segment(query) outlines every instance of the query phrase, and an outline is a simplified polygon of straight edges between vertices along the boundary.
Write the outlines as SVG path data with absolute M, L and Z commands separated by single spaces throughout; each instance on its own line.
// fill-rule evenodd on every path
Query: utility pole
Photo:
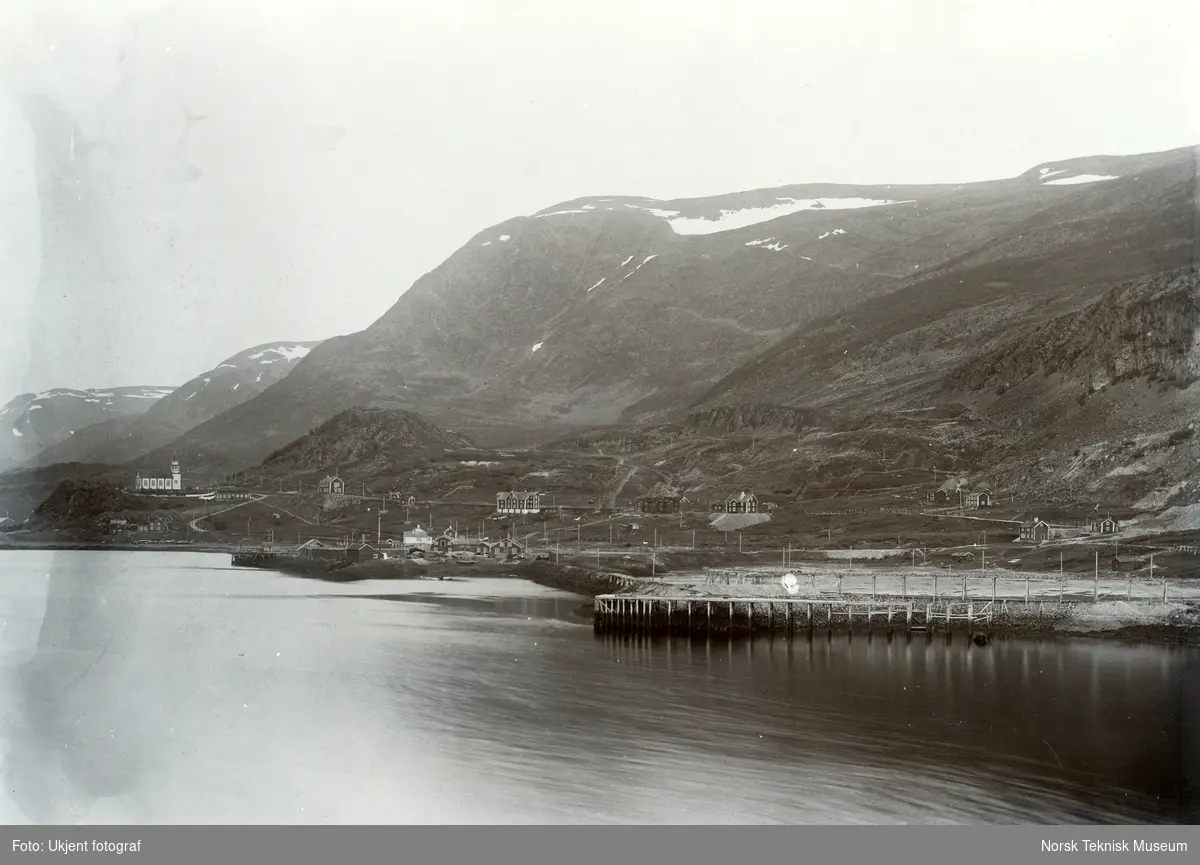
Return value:
M 691 546 L 692 550 L 695 550 L 695 529 L 693 529 L 692 534 L 692 542 Z

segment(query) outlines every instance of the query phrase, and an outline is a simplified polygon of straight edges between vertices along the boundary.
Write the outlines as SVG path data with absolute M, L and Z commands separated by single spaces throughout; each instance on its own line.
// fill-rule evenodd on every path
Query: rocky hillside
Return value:
M 159 400 L 173 391 L 173 387 L 138 386 L 79 390 L 63 388 L 17 396 L 0 410 L 0 471 L 11 469 L 26 462 L 45 449 L 71 440 L 87 428 L 98 423 L 109 422 L 119 427 L 122 422 L 143 415 Z
M 303 436 L 271 454 L 255 473 L 267 478 L 283 477 L 302 479 L 334 474 L 370 477 L 396 473 L 403 466 L 408 466 L 449 449 L 472 448 L 472 443 L 462 435 L 439 428 L 415 413 L 374 407 L 355 407 L 340 413 Z
M 116 486 L 102 481 L 90 480 L 64 480 L 36 508 L 27 521 L 27 527 L 33 529 L 58 529 L 92 522 L 101 515 L 155 510 L 158 506 L 155 500 L 127 494 Z
M 256 396 L 273 384 L 283 379 L 318 342 L 274 342 L 255 346 L 223 360 L 220 364 L 161 396 L 142 415 L 103 422 L 79 429 L 67 440 L 41 451 L 28 462 L 32 465 L 49 465 L 62 462 L 125 464 L 148 452 L 167 445 L 190 429 Z
M 964 391 L 978 393 L 993 391 L 999 396 L 1033 376 L 1054 377 L 1077 386 L 1082 398 L 1109 385 L 1140 378 L 1150 383 L 1161 382 L 1182 391 L 1200 379 L 1200 274 L 1194 266 L 1138 279 L 1118 286 L 1081 311 L 1061 315 L 1027 333 L 1015 335 L 954 370 L 947 378 L 942 390 L 949 396 Z
M 188 432 L 172 448 L 253 462 L 349 406 L 368 404 L 412 410 L 485 443 L 502 431 L 565 435 L 582 427 L 678 419 L 692 409 L 761 403 L 809 407 L 911 406 L 937 386 L 941 375 L 1008 330 L 1082 308 L 1116 280 L 1149 275 L 1190 262 L 1194 232 L 1194 153 L 1189 149 L 1139 157 L 1106 157 L 1042 165 L 1010 180 L 944 186 L 786 187 L 699 200 L 670 201 L 609 197 L 579 199 L 484 230 L 408 290 L 391 310 L 364 332 L 325 341 L 265 393 Z
M 1078 312 L 1061 315 L 1042 325 L 1012 335 L 956 369 L 945 379 L 940 398 L 964 404 L 993 430 L 991 452 L 998 478 L 1020 484 L 1067 486 L 1088 495 L 1132 501 L 1173 489 L 1179 494 L 1200 477 L 1200 444 L 1192 434 L 1200 412 L 1200 273 L 1192 266 L 1122 284 Z
M 720 434 L 727 433 L 787 432 L 794 433 L 823 428 L 831 428 L 837 424 L 837 418 L 829 413 L 796 407 L 781 406 L 767 403 L 756 403 L 745 405 L 725 405 L 689 413 L 681 423 L 682 428 L 694 431 Z

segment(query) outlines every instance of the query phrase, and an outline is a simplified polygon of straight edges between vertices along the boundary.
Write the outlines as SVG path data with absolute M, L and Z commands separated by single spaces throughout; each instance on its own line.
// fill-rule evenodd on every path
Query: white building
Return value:
M 135 476 L 134 488 L 138 490 L 147 491 L 182 491 L 182 481 L 179 460 L 171 461 L 169 477 L 161 477 L 143 476 L 140 470 Z
M 403 535 L 403 545 L 406 549 L 419 548 L 425 550 L 431 549 L 433 543 L 431 535 L 418 525 L 413 531 L 405 531 Z

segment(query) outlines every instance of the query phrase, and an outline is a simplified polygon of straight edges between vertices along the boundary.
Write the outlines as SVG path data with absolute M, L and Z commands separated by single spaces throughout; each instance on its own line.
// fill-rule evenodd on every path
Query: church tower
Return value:
M 181 490 L 182 486 L 180 465 L 178 459 L 173 459 L 170 467 L 171 473 L 171 489 L 176 490 Z

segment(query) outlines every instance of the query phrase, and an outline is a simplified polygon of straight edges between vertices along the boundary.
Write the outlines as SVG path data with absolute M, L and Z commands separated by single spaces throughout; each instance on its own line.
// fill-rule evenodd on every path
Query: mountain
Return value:
M 412 410 L 490 445 L 500 436 L 563 437 L 589 427 L 656 423 L 723 406 L 766 404 L 869 416 L 878 410 L 906 410 L 936 397 L 942 374 L 1008 333 L 1082 309 L 1118 282 L 1186 266 L 1194 256 L 1196 150 L 1186 149 L 1134 157 L 1094 157 L 1037 166 L 1019 177 L 979 183 L 924 186 L 792 186 L 696 200 L 662 201 L 617 196 L 579 199 L 484 230 L 413 286 L 366 331 L 325 341 L 264 393 L 191 430 L 170 447 L 251 463 L 349 406 L 366 404 Z
M 135 417 L 112 418 L 76 431 L 71 437 L 38 453 L 29 461 L 30 465 L 49 465 L 62 462 L 125 464 L 147 452 L 167 445 L 192 428 L 262 393 L 266 388 L 285 377 L 318 342 L 272 342 L 249 348 L 224 360 L 214 368 L 163 395 L 142 414 Z
M 345 479 L 369 478 L 396 473 L 405 467 L 448 450 L 473 448 L 472 442 L 460 434 L 440 428 L 413 412 L 372 407 L 355 407 L 341 412 L 308 433 L 274 452 L 253 473 L 265 479 L 286 478 L 316 481 L 326 474 L 337 474 Z
M 155 402 L 173 391 L 172 387 L 138 386 L 79 390 L 63 388 L 19 395 L 0 409 L 0 448 L 0 471 L 16 467 L 45 449 L 68 441 L 92 425 L 105 422 L 118 422 L 137 417 L 148 411 Z

